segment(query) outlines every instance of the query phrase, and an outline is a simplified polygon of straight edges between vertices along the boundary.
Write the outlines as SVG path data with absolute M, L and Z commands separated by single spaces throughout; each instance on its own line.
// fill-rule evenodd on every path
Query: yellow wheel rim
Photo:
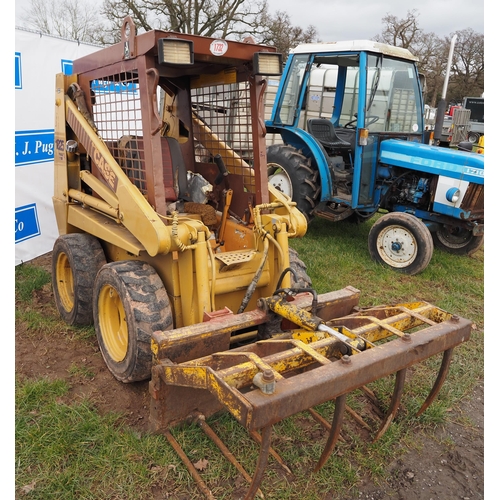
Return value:
M 73 272 L 72 272 L 69 260 L 65 253 L 60 253 L 57 258 L 55 270 L 56 276 L 57 290 L 61 304 L 68 313 L 72 311 L 75 305 L 74 284 Z
M 99 320 L 101 335 L 107 351 L 110 356 L 115 362 L 119 362 L 123 361 L 127 353 L 128 345 L 128 330 L 125 311 L 122 302 L 116 289 L 110 285 L 106 285 L 101 289 L 98 302 Z

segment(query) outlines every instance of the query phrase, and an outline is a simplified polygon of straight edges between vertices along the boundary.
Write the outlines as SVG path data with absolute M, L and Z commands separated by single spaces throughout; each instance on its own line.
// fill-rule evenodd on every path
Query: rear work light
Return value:
M 158 56 L 160 64 L 189 65 L 194 63 L 194 59 L 193 42 L 188 40 L 183 40 L 175 38 L 163 38 L 158 40 Z

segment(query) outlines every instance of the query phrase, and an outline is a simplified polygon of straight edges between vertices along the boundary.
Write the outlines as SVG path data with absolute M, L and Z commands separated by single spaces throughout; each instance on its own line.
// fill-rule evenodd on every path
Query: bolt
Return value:
M 411 342 L 412 338 L 411 340 L 411 335 L 407 333 L 404 333 L 402 337 L 402 340 L 407 342 Z
M 262 373 L 262 381 L 265 383 L 269 383 L 274 381 L 275 379 L 273 371 L 270 369 L 265 369 Z
M 341 362 L 344 364 L 349 364 L 351 363 L 351 359 L 350 356 L 346 355 L 345 355 L 343 357 L 342 355 Z

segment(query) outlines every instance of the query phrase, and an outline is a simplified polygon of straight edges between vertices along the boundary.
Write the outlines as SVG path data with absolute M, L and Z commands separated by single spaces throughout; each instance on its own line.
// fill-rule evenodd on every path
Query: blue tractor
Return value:
M 268 137 L 274 138 L 267 150 L 269 179 L 271 184 L 292 198 L 309 221 L 316 216 L 338 221 L 364 222 L 378 212 L 383 213 L 372 226 L 369 234 L 368 249 L 373 259 L 398 271 L 413 275 L 425 269 L 430 262 L 435 246 L 457 255 L 470 255 L 483 246 L 484 232 L 484 156 L 460 145 L 458 149 L 441 148 L 430 144 L 430 130 L 426 127 L 421 76 L 418 71 L 417 60 L 408 50 L 370 41 L 352 41 L 331 43 L 301 44 L 291 52 L 278 87 L 271 115 L 266 122 Z

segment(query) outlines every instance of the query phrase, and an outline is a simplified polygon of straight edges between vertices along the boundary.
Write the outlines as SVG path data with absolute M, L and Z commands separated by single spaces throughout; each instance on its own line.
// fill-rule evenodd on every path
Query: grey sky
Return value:
M 289 14 L 293 25 L 305 28 L 309 25 L 315 26 L 319 36 L 322 42 L 360 39 L 371 39 L 382 31 L 382 18 L 389 13 L 399 18 L 406 17 L 407 12 L 416 9 L 419 14 L 418 19 L 420 28 L 427 33 L 433 32 L 440 37 L 448 36 L 455 31 L 470 28 L 479 33 L 484 33 L 484 0 L 473 1 L 467 0 L 421 0 L 417 2 L 410 0 L 378 0 L 374 2 L 367 0 L 267 0 L 270 12 L 283 11 Z
M 388 12 L 399 18 L 404 18 L 409 10 L 417 9 L 420 14 L 418 18 L 420 28 L 425 32 L 433 32 L 442 37 L 447 36 L 455 31 L 470 28 L 479 33 L 484 33 L 484 0 L 421 0 L 417 2 L 410 0 L 378 0 L 374 2 L 367 0 L 268 0 L 270 12 L 285 11 L 290 15 L 292 24 L 305 29 L 309 25 L 315 26 L 322 41 L 334 41 L 358 39 L 369 39 L 382 32 L 382 19 Z M 19 24 L 19 15 L 29 4 L 29 0 L 16 0 L 16 24 Z M 486 0 L 487 4 L 492 0 Z

